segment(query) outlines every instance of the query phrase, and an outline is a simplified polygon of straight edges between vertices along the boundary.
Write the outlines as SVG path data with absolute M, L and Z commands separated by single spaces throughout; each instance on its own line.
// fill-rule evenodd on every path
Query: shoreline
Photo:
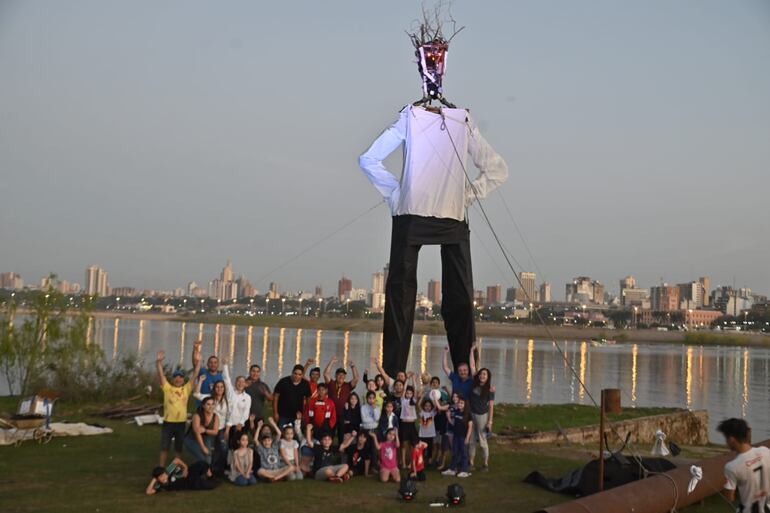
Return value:
M 613 329 L 553 326 L 548 326 L 552 336 L 558 340 L 589 340 L 594 337 L 613 339 L 619 344 L 637 343 L 650 344 L 716 345 L 770 347 L 770 336 L 758 334 L 734 333 L 728 334 L 710 331 L 685 332 L 675 331 L 663 332 L 651 329 L 637 330 L 617 330 Z M 269 327 L 275 327 L 380 333 L 382 332 L 382 319 L 362 319 L 267 316 L 245 317 L 206 315 L 188 316 L 176 314 L 148 313 L 122 313 L 99 311 L 92 314 L 97 318 L 112 318 L 141 320 Z M 551 340 L 548 331 L 543 326 L 477 322 L 476 327 L 477 336 L 507 339 L 532 339 Z M 446 335 L 442 321 L 427 321 L 415 320 L 414 335 Z M 698 340 L 689 342 L 685 336 L 691 332 Z

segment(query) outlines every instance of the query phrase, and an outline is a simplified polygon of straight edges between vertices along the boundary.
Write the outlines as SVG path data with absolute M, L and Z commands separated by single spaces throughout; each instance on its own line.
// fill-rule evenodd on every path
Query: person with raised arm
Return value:
M 312 471 L 315 480 L 328 481 L 334 483 L 340 483 L 349 479 L 350 477 L 348 464 L 342 462 L 342 454 L 338 447 L 333 446 L 332 433 L 326 432 L 318 436 L 319 441 L 315 442 L 313 438 L 313 426 L 309 423 L 306 428 L 306 441 L 309 447 L 313 450 L 314 456 Z
M 492 431 L 495 399 L 495 388 L 491 385 L 492 377 L 491 371 L 487 368 L 478 369 L 478 363 L 476 359 L 475 343 L 471 350 L 470 361 L 470 367 L 473 378 L 473 384 L 469 399 L 472 422 L 472 432 L 469 449 L 469 461 L 471 469 L 473 469 L 477 446 L 481 446 L 483 458 L 482 471 L 489 471 L 489 448 L 487 437 Z
M 173 372 L 170 383 L 167 379 L 164 372 L 163 363 L 165 359 L 165 351 L 161 350 L 157 352 L 156 363 L 156 368 L 164 398 L 164 420 L 161 430 L 161 450 L 159 460 L 160 467 L 165 467 L 170 447 L 173 439 L 176 458 L 180 457 L 183 449 L 186 425 L 188 402 L 193 390 L 193 380 L 185 381 L 186 373 L 180 369 Z M 196 341 L 193 350 L 193 376 L 197 376 L 201 366 L 201 357 L 200 352 L 202 341 Z
M 400 472 L 398 466 L 398 450 L 400 445 L 398 435 L 398 431 L 395 427 L 387 430 L 384 437 L 384 441 L 380 442 L 375 434 L 370 433 L 374 446 L 379 452 L 380 471 L 379 469 L 380 482 L 386 483 L 391 479 L 395 482 L 400 482 Z
M 463 362 L 456 366 L 456 372 L 451 369 L 448 361 L 450 350 L 449 346 L 446 346 L 444 351 L 442 363 L 443 365 L 443 369 L 452 384 L 452 392 L 457 392 L 466 400 L 468 400 L 473 386 L 473 381 L 468 364 Z
M 337 356 L 333 356 L 330 360 L 324 371 L 324 379 L 327 385 L 329 398 L 332 400 L 336 408 L 336 417 L 338 420 L 343 419 L 344 415 L 345 407 L 351 394 L 359 382 L 360 378 L 356 365 L 352 362 L 347 362 L 353 375 L 351 381 L 345 381 L 347 373 L 345 366 L 346 362 L 342 362 L 342 366 L 336 369 L 334 379 L 332 379 L 331 372 L 332 367 L 338 362 Z M 338 441 L 342 442 L 344 435 L 344 424 L 338 421 L 337 430 Z
M 249 420 L 251 403 L 251 397 L 246 391 L 246 381 L 244 376 L 237 376 L 234 385 L 231 379 L 228 362 L 225 358 L 222 372 L 223 378 L 227 392 L 228 401 L 230 405 L 230 417 L 228 421 L 229 432 L 228 443 L 229 447 L 234 450 L 238 448 L 238 441 L 242 432 L 247 431 L 245 428 Z

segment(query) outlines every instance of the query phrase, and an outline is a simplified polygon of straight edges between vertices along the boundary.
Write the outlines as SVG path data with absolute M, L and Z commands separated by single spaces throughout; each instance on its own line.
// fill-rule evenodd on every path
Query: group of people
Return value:
M 390 376 L 379 361 L 372 359 L 373 376 L 367 368 L 361 375 L 355 364 L 332 357 L 322 372 L 313 359 L 294 366 L 290 375 L 280 379 L 272 390 L 261 378 L 261 366 L 252 364 L 248 375 L 232 378 L 228 362 L 212 354 L 202 369 L 202 341 L 194 343 L 192 379 L 187 380 L 185 371 L 175 370 L 169 381 L 164 370 L 165 351 L 157 353 L 156 367 L 164 397 L 164 420 L 161 430 L 161 453 L 146 492 L 151 495 L 161 490 L 213 488 L 219 479 L 226 479 L 239 486 L 308 478 L 335 483 L 347 482 L 353 476 L 377 476 L 381 482 L 401 482 L 402 474 L 414 480 L 425 480 L 427 468 L 435 468 L 443 474 L 464 478 L 470 476 L 479 448 L 481 453 L 480 471 L 489 470 L 489 447 L 487 439 L 492 431 L 495 394 L 490 370 L 478 367 L 473 346 L 467 362 L 450 368 L 447 347 L 443 356 L 443 368 L 451 386 L 442 385 L 441 377 L 402 371 Z M 196 401 L 196 408 L 188 424 L 189 399 Z M 168 462 L 173 443 L 174 457 Z M 361 394 L 355 390 L 363 382 Z

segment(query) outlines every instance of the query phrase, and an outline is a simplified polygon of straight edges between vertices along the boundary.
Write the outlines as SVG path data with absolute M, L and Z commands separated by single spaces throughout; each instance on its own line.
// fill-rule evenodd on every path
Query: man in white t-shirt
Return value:
M 726 464 L 724 470 L 726 481 L 724 486 L 723 495 L 729 500 L 734 502 L 736 498 L 736 489 L 740 505 L 738 511 L 742 513 L 765 513 L 768 502 L 768 495 L 770 491 L 770 450 L 766 447 L 752 447 L 751 442 L 751 431 L 746 421 L 742 419 L 731 418 L 721 422 L 717 429 L 724 435 L 728 447 L 737 453 L 737 457 Z

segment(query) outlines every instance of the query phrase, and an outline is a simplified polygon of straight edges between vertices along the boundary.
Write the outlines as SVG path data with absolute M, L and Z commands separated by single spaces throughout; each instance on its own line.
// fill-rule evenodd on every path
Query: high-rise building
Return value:
M 96 295 L 103 297 L 109 295 L 108 273 L 103 269 L 93 264 L 92 266 L 88 267 L 86 271 L 85 290 L 86 294 L 93 296 Z
M 278 284 L 274 282 L 270 282 L 269 286 L 269 290 L 267 295 L 269 299 L 276 299 L 280 298 L 280 294 Z
M 517 287 L 510 287 L 506 289 L 506 302 L 512 302 L 516 300 Z
M 315 292 L 314 296 L 318 298 L 322 298 L 323 296 L 323 289 L 321 285 L 316 285 L 315 288 Z
M 229 258 L 226 265 L 223 269 L 220 276 L 221 281 L 225 283 L 232 282 L 234 278 L 233 270 L 232 265 Z
M 18 290 L 22 289 L 24 285 L 23 280 L 20 275 L 14 272 L 8 272 L 0 274 L 0 289 Z
M 636 289 L 636 281 L 634 277 L 629 275 L 619 281 L 620 284 L 619 295 L 621 299 L 621 304 L 623 304 L 623 295 L 624 290 L 629 289 Z
M 486 299 L 484 296 L 484 292 L 480 290 L 475 290 L 474 293 L 474 301 L 478 307 L 479 306 L 486 304 Z
M 678 284 L 679 292 L 680 309 L 686 310 L 699 308 L 703 306 L 702 287 L 700 282 L 693 281 L 693 282 Z
M 539 301 L 542 303 L 548 303 L 552 301 L 551 285 L 547 282 L 543 282 L 540 287 Z
M 517 289 L 515 299 L 526 303 L 536 301 L 536 273 L 530 272 L 522 272 L 519 273 L 519 279 L 521 283 L 521 287 Z
M 676 286 L 671 286 L 665 283 L 659 286 L 654 286 L 650 288 L 651 309 L 654 311 L 664 312 L 675 311 L 679 309 L 679 288 Z
M 502 299 L 502 289 L 500 284 L 495 284 L 497 285 L 492 285 L 487 287 L 487 305 L 495 305 L 500 303 Z
M 604 285 L 598 281 L 593 281 L 593 302 L 597 304 L 606 304 L 605 296 L 605 292 Z
M 385 276 L 384 272 L 377 272 L 372 274 L 372 291 L 375 293 L 384 293 L 385 289 Z
M 439 304 L 441 301 L 441 282 L 434 280 L 429 280 L 427 288 L 427 296 L 428 300 L 435 304 Z
M 340 301 L 342 301 L 349 297 L 348 294 L 352 289 L 352 280 L 343 276 L 338 282 L 338 297 Z
M 621 304 L 626 307 L 638 307 L 644 309 L 650 309 L 649 293 L 648 289 L 629 288 L 625 288 L 622 293 L 621 298 Z
M 710 277 L 700 277 L 699 282 L 701 286 L 701 295 L 703 299 L 702 305 L 706 307 L 710 306 L 710 293 L 711 295 L 710 286 Z

